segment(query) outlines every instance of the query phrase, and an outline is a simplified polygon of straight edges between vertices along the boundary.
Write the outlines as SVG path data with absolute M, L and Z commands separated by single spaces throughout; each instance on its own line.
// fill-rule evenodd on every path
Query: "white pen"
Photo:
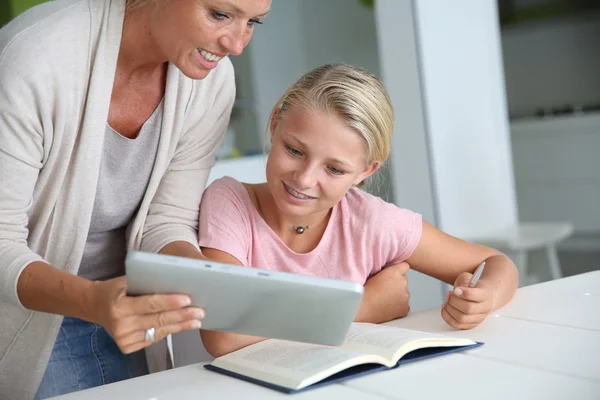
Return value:
M 485 266 L 486 262 L 484 260 L 478 267 L 475 272 L 469 284 L 469 287 L 475 287 L 476 284 L 481 276 Z

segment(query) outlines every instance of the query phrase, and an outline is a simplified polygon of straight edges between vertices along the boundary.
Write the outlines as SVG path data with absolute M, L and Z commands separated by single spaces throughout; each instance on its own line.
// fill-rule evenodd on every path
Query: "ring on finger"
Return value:
M 153 327 L 145 330 L 145 341 L 154 341 L 155 339 L 155 328 Z

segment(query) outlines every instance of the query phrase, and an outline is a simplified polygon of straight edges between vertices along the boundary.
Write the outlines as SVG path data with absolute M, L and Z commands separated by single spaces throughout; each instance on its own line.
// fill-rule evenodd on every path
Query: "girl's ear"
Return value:
M 354 182 L 354 186 L 358 185 L 374 174 L 381 166 L 382 165 L 378 162 L 373 162 L 365 168 L 365 170 L 360 174 L 358 176 Z

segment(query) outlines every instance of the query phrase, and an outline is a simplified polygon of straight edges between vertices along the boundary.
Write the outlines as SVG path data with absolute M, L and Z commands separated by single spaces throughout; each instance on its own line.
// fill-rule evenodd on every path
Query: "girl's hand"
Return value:
M 127 295 L 127 285 L 126 276 L 110 280 L 94 282 L 92 297 L 95 307 L 92 316 L 88 319 L 103 326 L 113 338 L 123 353 L 128 354 L 146 347 L 170 334 L 186 330 L 199 329 L 201 325 L 200 321 L 205 315 L 203 308 L 188 307 L 191 301 L 189 296 L 177 294 L 161 295 L 157 294 L 132 297 Z M 145 333 L 148 328 L 155 328 L 154 341 L 145 341 Z
M 471 329 L 480 324 L 493 309 L 493 292 L 490 287 L 486 286 L 486 282 L 482 277 L 473 288 L 468 287 L 473 274 L 465 272 L 459 275 L 454 284 L 454 289 L 446 293 L 446 302 L 442 307 L 441 314 L 443 319 L 452 327 L 458 329 Z
M 357 314 L 355 318 L 355 322 L 383 323 L 406 316 L 410 310 L 409 299 L 408 282 L 406 276 L 409 266 L 405 261 L 401 263 L 387 267 L 368 279 L 364 286 L 364 293 L 362 301 Z

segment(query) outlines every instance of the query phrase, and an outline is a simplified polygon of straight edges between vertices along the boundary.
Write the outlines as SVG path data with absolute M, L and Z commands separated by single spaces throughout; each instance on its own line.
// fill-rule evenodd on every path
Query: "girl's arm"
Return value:
M 405 275 L 408 269 L 408 264 L 402 263 L 385 268 L 366 282 L 363 298 L 354 321 L 377 323 L 385 322 L 405 316 L 409 312 L 407 283 Z M 217 331 L 201 330 L 200 332 L 203 343 L 207 351 L 214 357 L 221 356 L 266 339 L 261 337 Z M 210 248 L 202 248 L 202 253 L 208 258 L 214 261 L 237 265 L 243 265 L 240 261 L 226 252 Z
M 420 272 L 438 279 L 454 286 L 453 292 L 447 295 L 447 300 L 442 309 L 442 315 L 448 324 L 459 329 L 469 329 L 481 323 L 489 313 L 508 303 L 514 294 L 518 286 L 518 272 L 512 261 L 506 256 L 496 250 L 459 239 L 441 231 L 424 221 L 421 239 L 413 254 L 406 260 L 413 269 Z M 486 264 L 485 269 L 475 288 L 469 288 L 468 283 L 474 271 L 484 260 Z
M 200 334 L 205 348 L 209 354 L 216 358 L 240 349 L 266 339 L 261 337 L 232 333 L 218 331 L 200 330 Z M 213 261 L 237 265 L 243 265 L 241 262 L 231 255 L 225 252 L 211 248 L 201 248 L 202 252 L 204 256 Z
M 405 275 L 409 269 L 409 265 L 405 261 L 385 268 L 368 279 L 365 284 L 363 298 L 355 318 L 355 322 L 383 323 L 406 316 L 409 311 L 409 296 L 407 279 Z

